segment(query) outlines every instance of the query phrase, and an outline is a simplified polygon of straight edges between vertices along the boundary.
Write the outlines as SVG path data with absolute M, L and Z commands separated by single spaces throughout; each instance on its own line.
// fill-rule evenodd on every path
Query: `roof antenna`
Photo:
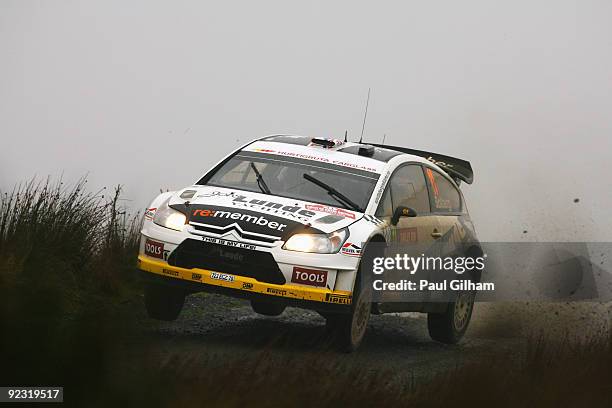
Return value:
M 344 141 L 345 142 L 349 141 L 347 140 L 348 130 L 345 130 L 345 134 Z
M 386 138 L 386 132 L 383 136 L 382 143 L 381 143 L 383 146 Z
M 363 136 L 364 132 L 367 115 L 368 108 L 370 96 L 370 88 L 368 88 L 368 93 L 365 110 L 363 122 L 362 127 L 361 136 L 359 142 L 360 143 L 362 143 Z

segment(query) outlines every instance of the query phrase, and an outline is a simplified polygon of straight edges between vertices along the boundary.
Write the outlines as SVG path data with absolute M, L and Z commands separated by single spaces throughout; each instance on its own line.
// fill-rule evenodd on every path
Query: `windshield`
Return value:
M 350 209 L 355 209 L 342 196 L 357 206 L 359 211 L 363 212 L 368 202 L 378 178 L 378 174 L 310 160 L 297 160 L 293 158 L 248 152 L 240 152 L 211 173 L 207 174 L 198 184 L 203 185 L 210 185 L 269 194 Z M 312 177 L 321 183 L 311 182 Z M 336 190 L 331 193 L 326 187 Z M 303 176 L 307 174 L 308 179 Z

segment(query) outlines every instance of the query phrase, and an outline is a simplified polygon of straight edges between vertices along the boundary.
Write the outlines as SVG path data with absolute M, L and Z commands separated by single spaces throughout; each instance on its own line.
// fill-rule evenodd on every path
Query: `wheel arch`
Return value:
M 476 258 L 484 256 L 484 253 L 479 243 L 473 243 L 466 249 L 465 254 L 466 257 Z M 470 272 L 470 278 L 475 282 L 481 282 L 482 272 L 481 270 L 472 269 Z

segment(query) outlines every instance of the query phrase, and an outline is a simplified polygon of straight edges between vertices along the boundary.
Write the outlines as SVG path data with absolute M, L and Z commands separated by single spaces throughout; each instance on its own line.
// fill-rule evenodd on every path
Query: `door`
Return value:
M 390 221 L 395 209 L 400 206 L 411 208 L 416 211 L 417 217 L 400 217 L 397 225 L 390 227 L 390 242 L 396 249 L 392 253 L 406 254 L 411 257 L 431 256 L 436 250 L 434 246 L 439 228 L 437 216 L 431 212 L 428 189 L 422 167 L 417 164 L 408 164 L 397 168 L 391 177 L 387 187 L 376 213 L 376 217 Z M 385 277 L 386 282 L 396 282 L 402 279 L 418 282 L 422 279 L 429 279 L 429 270 L 420 270 L 413 274 L 407 271 L 398 271 Z M 426 295 L 418 291 L 410 292 L 410 299 L 406 299 L 406 293 L 385 293 L 385 301 L 420 302 L 426 299 Z M 389 299 L 394 296 L 403 298 L 401 299 Z
M 460 193 L 453 183 L 446 177 L 437 171 L 426 166 L 424 169 L 430 194 L 430 204 L 432 213 L 436 215 L 438 230 L 436 234 L 437 238 L 436 247 L 441 258 L 445 259 L 463 256 L 463 241 L 465 237 L 465 230 L 459 221 L 459 218 L 462 214 L 462 197 Z M 453 270 L 440 270 L 430 277 L 433 282 L 438 282 L 449 281 L 461 277 Z M 454 295 L 453 293 L 436 291 L 430 293 L 430 301 L 436 302 L 440 303 L 447 300 Z
M 430 194 L 430 204 L 432 213 L 436 215 L 438 232 L 434 234 L 441 249 L 441 256 L 449 256 L 458 255 L 462 246 L 463 239 L 465 238 L 465 232 L 458 219 L 463 214 L 461 194 L 453 184 L 447 178 L 437 171 L 427 167 L 424 169 Z

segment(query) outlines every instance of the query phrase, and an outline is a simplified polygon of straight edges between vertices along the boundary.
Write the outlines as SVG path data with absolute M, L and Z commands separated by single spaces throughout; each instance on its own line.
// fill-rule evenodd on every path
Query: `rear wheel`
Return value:
M 473 309 L 475 294 L 474 292 L 462 292 L 458 294 L 457 299 L 453 302 L 449 302 L 444 313 L 428 313 L 428 329 L 431 339 L 448 344 L 455 344 L 463 337 L 468 327 L 471 317 Z
M 145 287 L 144 296 L 145 306 L 149 317 L 159 320 L 168 321 L 174 321 L 179 315 L 183 307 L 186 293 L 183 290 L 170 286 L 148 283 Z
M 262 315 L 269 316 L 278 316 L 282 314 L 286 307 L 285 305 L 277 303 L 258 300 L 251 300 L 251 306 L 254 312 Z

